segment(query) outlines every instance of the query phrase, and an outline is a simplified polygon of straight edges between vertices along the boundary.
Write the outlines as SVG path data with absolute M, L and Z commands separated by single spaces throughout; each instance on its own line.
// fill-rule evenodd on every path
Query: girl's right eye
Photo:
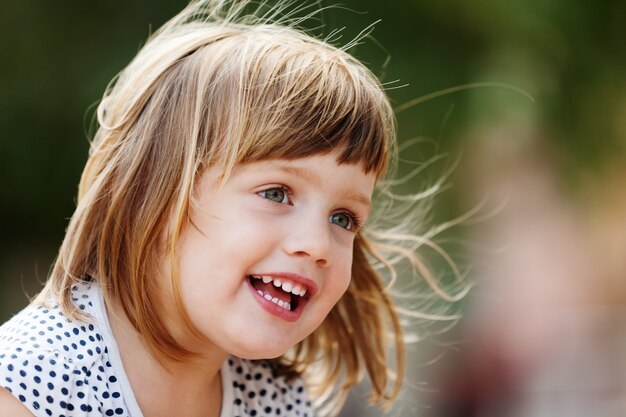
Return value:
M 276 203 L 287 204 L 289 203 L 288 192 L 289 191 L 282 187 L 274 187 L 257 193 L 262 197 Z

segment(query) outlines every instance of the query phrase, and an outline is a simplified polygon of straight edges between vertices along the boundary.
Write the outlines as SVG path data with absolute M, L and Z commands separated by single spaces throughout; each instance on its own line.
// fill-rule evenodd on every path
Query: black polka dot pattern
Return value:
M 312 417 L 311 404 L 307 396 L 302 380 L 297 379 L 288 381 L 284 378 L 275 376 L 270 366 L 264 362 L 243 360 L 235 358 L 230 358 L 227 363 L 229 371 L 223 379 L 224 385 L 230 377 L 233 391 L 233 403 L 232 416 L 285 416 Z
M 37 417 L 79 417 L 116 416 L 143 417 L 126 376 L 110 332 L 100 289 L 94 284 L 86 284 L 73 287 L 73 300 L 77 307 L 89 315 L 89 321 L 85 323 L 68 320 L 58 306 L 52 303 L 48 306 L 30 305 L 0 327 L 0 386 L 9 391 Z M 312 417 L 311 405 L 301 380 L 289 381 L 274 375 L 270 366 L 263 361 L 249 361 L 231 357 L 221 368 L 223 395 L 221 417 L 240 416 L 283 416 Z
M 122 393 L 122 386 L 118 383 L 111 361 L 108 348 L 94 322 L 81 323 L 68 320 L 56 304 L 47 306 L 31 305 L 0 327 L 0 385 L 9 391 L 17 398 L 36 416 L 128 416 Z M 94 309 L 92 290 L 89 286 L 74 289 L 73 298 L 76 306 L 90 315 Z

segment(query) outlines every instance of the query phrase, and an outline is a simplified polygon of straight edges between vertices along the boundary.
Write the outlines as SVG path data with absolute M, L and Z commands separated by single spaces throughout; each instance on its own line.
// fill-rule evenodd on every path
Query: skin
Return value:
M 126 372 L 140 407 L 145 417 L 177 416 L 181 417 L 218 416 L 221 408 L 220 367 L 229 354 L 248 359 L 274 358 L 281 355 L 316 329 L 347 289 L 351 275 L 353 243 L 358 227 L 355 221 L 364 222 L 370 211 L 375 174 L 365 174 L 361 165 L 337 165 L 335 153 L 292 160 L 269 160 L 237 166 L 223 187 L 217 187 L 218 170 L 209 169 L 199 178 L 194 197 L 196 201 L 190 211 L 190 222 L 181 236 L 176 263 L 184 306 L 188 315 L 202 337 L 186 334 L 176 319 L 169 322 L 172 333 L 183 346 L 201 354 L 201 358 L 191 363 L 160 363 L 145 345 L 118 305 L 107 305 L 111 327 L 119 347 Z M 291 322 L 268 312 L 248 283 L 248 275 L 266 275 L 271 273 L 292 273 L 309 279 L 317 288 L 316 294 L 310 297 L 297 320 Z M 164 317 L 176 317 L 170 278 L 166 272 L 171 270 L 171 260 L 166 257 L 163 261 Z M 0 388 L 0 415 L 28 416 L 32 415 L 11 395 Z
M 216 191 L 215 184 L 219 172 L 210 170 L 203 175 L 198 185 L 197 205 L 190 215 L 195 227 L 188 227 L 181 242 L 179 265 L 182 294 L 187 311 L 194 325 L 220 350 L 243 358 L 256 359 L 277 357 L 310 334 L 319 325 L 346 290 L 350 280 L 355 227 L 344 228 L 352 215 L 365 219 L 369 213 L 369 204 L 375 180 L 374 174 L 365 175 L 359 165 L 337 165 L 335 153 L 290 161 L 270 160 L 238 167 L 223 187 Z M 312 280 L 317 286 L 318 294 L 310 299 L 297 323 L 290 323 L 265 312 L 251 295 L 246 277 L 251 274 L 281 273 L 294 273 Z M 193 347 L 201 351 L 206 347 L 202 344 Z M 331 224 L 330 215 L 337 215 Z
M 0 388 L 0 416 L 25 417 L 33 417 L 33 414 L 16 398 L 13 395 L 3 388 Z
M 351 275 L 353 243 L 358 228 L 355 218 L 363 222 L 370 213 L 375 174 L 365 174 L 361 165 L 337 165 L 337 154 L 332 153 L 288 161 L 270 160 L 238 166 L 221 189 L 217 185 L 219 170 L 208 169 L 198 181 L 190 214 L 191 223 L 183 232 L 179 246 L 177 264 L 181 293 L 187 314 L 202 337 L 198 338 L 184 332 L 184 327 L 173 321 L 170 327 L 174 336 L 188 349 L 202 354 L 202 359 L 190 364 L 166 364 L 171 372 L 166 371 L 149 353 L 134 330 L 119 311 L 113 308 L 112 328 L 119 345 L 126 370 L 144 416 L 219 416 L 221 397 L 219 369 L 228 354 L 248 359 L 274 358 L 281 355 L 316 329 L 347 289 Z M 248 282 L 248 274 L 294 273 L 312 280 L 318 293 L 310 298 L 297 321 L 289 322 L 268 312 L 258 301 Z M 174 304 L 165 302 L 166 317 L 176 317 Z M 170 271 L 170 260 L 165 258 L 162 271 Z M 171 281 L 167 276 L 163 283 L 166 288 Z

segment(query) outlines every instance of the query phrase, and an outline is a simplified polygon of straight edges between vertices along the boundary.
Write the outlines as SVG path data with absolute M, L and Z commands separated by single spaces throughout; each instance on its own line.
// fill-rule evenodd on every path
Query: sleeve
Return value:
M 67 415 L 84 415 L 93 410 L 93 394 L 90 390 L 87 378 L 90 372 L 86 366 L 75 366 L 58 352 L 35 353 L 18 347 L 11 353 L 0 354 L 0 384 L 21 402 L 37 417 L 45 417 Z

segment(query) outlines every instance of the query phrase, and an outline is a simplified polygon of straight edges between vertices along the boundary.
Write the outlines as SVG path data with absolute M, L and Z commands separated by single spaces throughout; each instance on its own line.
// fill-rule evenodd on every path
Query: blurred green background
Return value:
M 345 0 L 340 3 L 355 12 L 337 9 L 325 12 L 323 33 L 345 26 L 342 41 L 346 42 L 368 25 L 380 19 L 373 32 L 374 41 L 367 41 L 352 51 L 382 77 L 395 106 L 454 86 L 484 82 L 502 83 L 522 89 L 534 98 L 534 103 L 522 94 L 500 87 L 481 87 L 448 94 L 399 112 L 400 141 L 418 137 L 434 139 L 438 145 L 410 150 L 405 157 L 416 159 L 446 151 L 467 156 L 452 177 L 453 188 L 436 201 L 435 222 L 465 212 L 480 196 L 475 182 L 504 175 L 522 159 L 529 175 L 544 171 L 567 209 L 579 213 L 592 224 L 603 216 L 602 201 L 623 194 L 626 139 L 626 3 L 622 0 L 585 1 L 579 0 L 475 1 Z M 89 149 L 86 132 L 94 107 L 109 81 L 128 63 L 150 33 L 187 3 L 183 0 L 80 1 L 4 0 L 0 6 L 1 55 L 0 74 L 0 168 L 2 183 L 0 214 L 0 322 L 19 310 L 44 280 L 72 213 L 79 177 Z M 418 406 L 404 411 L 406 415 L 437 415 L 437 409 Z M 436 404 L 435 394 L 421 391 L 426 403 Z M 496 133 L 496 145 L 484 139 Z M 471 177 L 479 170 L 482 180 Z M 610 220 L 605 229 L 616 229 Z

